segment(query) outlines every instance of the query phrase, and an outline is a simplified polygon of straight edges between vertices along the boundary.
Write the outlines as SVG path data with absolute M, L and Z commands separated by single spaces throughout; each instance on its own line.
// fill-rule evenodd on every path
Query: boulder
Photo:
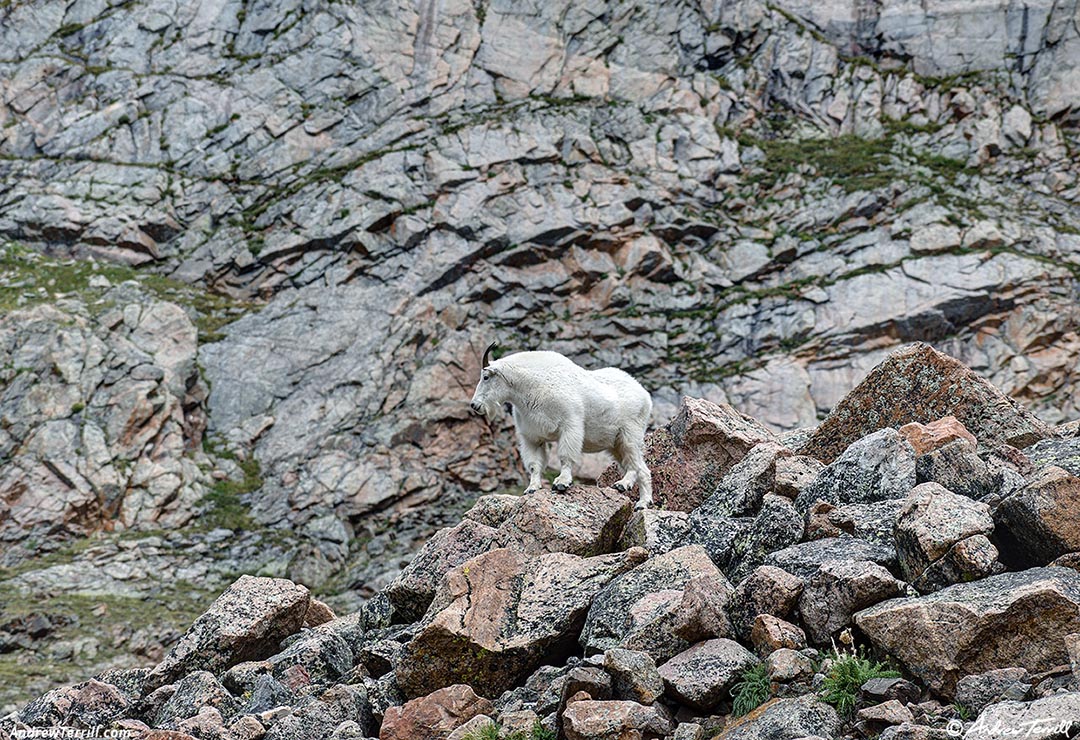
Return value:
M 794 608 L 803 587 L 803 580 L 778 567 L 772 566 L 759 566 L 736 586 L 728 602 L 727 610 L 736 636 L 743 641 L 751 639 L 754 626 L 759 615 L 766 615 L 779 619 L 787 617 Z
M 897 552 L 902 576 L 924 593 L 942 588 L 953 583 L 985 577 L 993 572 L 993 560 L 989 567 L 958 573 L 947 572 L 939 568 L 928 574 L 927 568 L 949 555 L 951 550 L 967 538 L 992 533 L 994 525 L 989 506 L 951 492 L 936 483 L 924 483 L 913 489 L 898 513 L 895 526 Z M 955 580 L 941 581 L 942 575 L 955 577 Z
M 88 729 L 107 724 L 119 716 L 130 706 L 131 702 L 115 685 L 92 679 L 76 685 L 54 689 L 27 704 L 18 714 L 18 721 L 30 727 L 71 727 Z
M 633 701 L 646 705 L 654 703 L 664 692 L 664 682 L 658 671 L 654 660 L 647 652 L 613 648 L 606 651 L 604 655 L 604 668 L 612 678 L 612 687 L 614 698 Z
M 905 497 L 915 484 L 916 478 L 915 456 L 910 444 L 894 429 L 881 429 L 853 443 L 821 472 L 813 482 L 805 488 L 794 502 L 799 511 L 806 512 L 815 501 L 824 501 L 831 504 L 866 503 Z
M 723 476 L 715 490 L 702 505 L 713 516 L 746 516 L 755 514 L 761 505 L 763 497 L 773 489 L 775 480 L 775 472 L 778 459 L 791 456 L 791 451 L 777 442 L 770 441 L 757 444 Z
M 472 508 L 465 512 L 464 518 L 471 520 L 492 528 L 497 528 L 508 518 L 518 505 L 520 497 L 512 494 L 488 494 L 477 498 Z
M 1043 565 L 1065 554 L 1080 551 L 1080 478 L 1059 467 L 1052 466 L 1042 470 L 1022 489 L 1002 501 L 995 513 L 1003 560 L 1021 565 Z
M 974 449 L 978 443 L 976 439 L 955 416 L 947 416 L 925 424 L 911 422 L 900 427 L 898 431 L 912 446 L 917 457 L 937 449 L 951 442 L 958 440 L 966 440 Z
M 797 650 L 790 648 L 784 647 L 775 650 L 766 656 L 766 664 L 770 680 L 785 683 L 810 679 L 814 674 L 814 665 L 811 659 Z
M 1024 450 L 1024 454 L 1036 468 L 1055 466 L 1064 469 L 1073 475 L 1080 476 L 1080 436 L 1073 436 L 1065 439 L 1047 439 L 1039 442 Z M 1080 424 L 1076 427 L 1080 430 Z
M 977 454 L 976 448 L 966 440 L 957 440 L 919 456 L 916 460 L 916 479 L 919 484 L 930 482 L 937 483 L 954 493 L 974 499 L 984 500 L 991 496 L 1001 493 L 1006 483 L 1005 473 L 999 467 L 991 466 Z
M 425 696 L 413 699 L 403 705 L 388 708 L 385 713 L 379 736 L 380 740 L 444 740 L 455 730 L 479 715 L 492 715 L 494 708 L 490 701 L 477 695 L 469 685 L 453 685 L 433 692 Z
M 918 578 L 913 581 L 912 586 L 922 593 L 929 593 L 951 584 L 968 582 L 1003 572 L 1006 568 L 998 559 L 999 552 L 987 536 L 979 534 L 962 540 L 949 549 L 944 556 L 927 567 Z
M 830 738 L 840 736 L 842 723 L 834 708 L 820 701 L 813 693 L 796 698 L 772 699 L 733 723 L 713 740 L 775 740 L 779 738 L 809 738 L 813 737 Z
M 897 566 L 896 552 L 893 546 L 843 535 L 804 542 L 771 553 L 764 559 L 764 564 L 780 568 L 803 580 L 809 579 L 820 567 L 822 563 L 831 560 L 854 561 L 871 561 L 893 571 Z
M 727 574 L 734 580 L 738 580 L 760 564 L 768 554 L 800 542 L 804 531 L 804 523 L 803 518 L 788 499 L 780 496 L 768 494 L 763 498 L 759 511 L 752 524 L 739 532 L 732 542 L 731 550 L 724 567 Z
M 581 636 L 581 643 L 587 654 L 603 652 L 615 646 L 648 652 L 657 662 L 669 658 L 695 642 L 710 637 L 728 636 L 731 627 L 724 609 L 733 588 L 702 547 L 692 544 L 659 556 L 608 583 L 597 595 L 589 609 Z
M 806 517 L 806 539 L 818 539 L 824 537 L 837 537 L 846 535 L 892 547 L 894 543 L 894 526 L 896 517 L 903 505 L 905 499 L 891 499 L 879 502 L 847 504 L 839 506 L 820 501 L 811 506 Z
M 406 567 L 388 586 L 385 592 L 395 611 L 395 621 L 410 622 L 418 620 L 426 611 L 443 576 L 451 569 L 492 548 L 497 533 L 494 528 L 467 518 L 454 527 L 441 529 L 423 546 Z
M 1050 740 L 1058 738 L 1073 737 L 1080 728 L 1080 693 L 1072 692 L 1051 695 L 1028 703 L 1013 701 L 1006 701 L 987 706 L 978 716 L 973 725 L 965 735 L 965 740 L 1006 740 L 1017 737 L 1019 731 L 1023 731 L 1023 737 L 1032 740 Z
M 951 700 L 960 677 L 1006 667 L 1022 667 L 1033 672 L 1044 671 L 1069 662 L 1063 635 L 1080 630 L 1080 573 L 1066 568 L 1048 567 L 992 576 L 972 583 L 957 584 L 925 596 L 894 599 L 880 603 L 856 614 L 855 623 L 875 646 L 898 659 L 910 673 L 923 680 L 936 694 Z
M 702 399 L 684 397 L 677 415 L 668 425 L 649 434 L 646 439 L 645 458 L 652 474 L 654 503 L 657 507 L 672 510 L 689 511 L 695 508 L 714 491 L 724 475 L 756 445 L 762 442 L 776 442 L 775 435 L 757 421 L 738 412 L 727 404 L 715 404 Z M 598 485 L 609 486 L 622 476 L 613 464 L 598 480 Z
M 318 738 L 325 737 L 334 740 L 349 738 L 366 738 L 376 734 L 378 726 L 373 711 L 372 702 L 364 686 L 342 684 L 311 694 L 312 699 L 295 710 L 282 716 L 274 716 L 281 713 L 280 707 L 263 714 L 274 717 L 267 730 L 264 740 L 299 740 L 303 738 Z
M 564 552 L 586 557 L 612 552 L 634 506 L 626 495 L 610 488 L 574 485 L 568 491 L 560 493 L 546 489 L 521 497 L 518 504 L 499 528 L 497 536 L 498 545 L 531 555 L 553 552 Z
M 583 700 L 570 703 L 561 717 L 566 740 L 659 740 L 670 734 L 674 728 L 674 722 L 660 706 L 646 706 L 630 701 L 605 701 Z
M 805 632 L 796 625 L 778 618 L 770 614 L 758 614 L 754 622 L 750 637 L 751 642 L 759 655 L 767 655 L 773 651 L 784 648 L 797 650 L 805 648 L 807 644 Z
M 619 549 L 628 549 L 634 546 L 644 547 L 652 555 L 659 555 L 689 543 L 690 537 L 690 528 L 687 512 L 646 509 L 633 512 L 620 537 Z
M 955 695 L 956 703 L 970 712 L 979 713 L 988 705 L 1001 701 L 1022 701 L 1028 698 L 1032 688 L 1031 677 L 1028 671 L 1022 668 L 1013 667 L 998 669 L 962 677 L 957 683 Z
M 837 404 L 798 453 L 813 456 L 827 463 L 834 461 L 856 440 L 885 427 L 899 427 L 912 422 L 928 423 L 946 416 L 954 416 L 983 446 L 992 448 L 1004 443 L 1023 448 L 1052 436 L 1052 429 L 988 382 L 958 361 L 923 343 L 914 343 L 895 351 L 871 371 L 863 381 Z
M 791 499 L 797 498 L 801 492 L 813 482 L 825 467 L 825 464 L 813 457 L 802 455 L 778 456 L 775 463 L 774 484 L 773 492 Z
M 892 576 L 886 569 L 875 563 L 867 561 L 833 561 L 824 562 L 805 584 L 799 599 L 799 608 L 807 636 L 812 644 L 828 644 L 836 632 L 850 624 L 852 615 L 859 610 L 903 593 L 903 584 Z
M 731 639 L 719 638 L 702 642 L 675 656 L 659 667 L 659 672 L 670 695 L 681 703 L 703 711 L 710 711 L 723 700 L 729 698 L 728 691 L 739 679 L 745 670 L 760 662 L 755 655 Z
M 582 618 L 597 594 L 610 580 L 643 562 L 648 553 L 638 548 L 620 554 L 583 558 L 563 552 L 532 556 L 499 547 L 448 571 L 415 637 L 407 644 L 396 671 L 397 682 L 408 697 L 420 697 L 451 684 L 467 683 L 484 696 L 497 696 L 531 673 L 541 663 L 570 652 L 578 636 Z
M 198 670 L 219 673 L 240 662 L 267 658 L 279 651 L 281 640 L 300 631 L 310 600 L 308 589 L 289 580 L 244 575 L 231 585 L 195 622 L 147 678 L 146 685 L 150 689 L 170 683 L 177 678 Z

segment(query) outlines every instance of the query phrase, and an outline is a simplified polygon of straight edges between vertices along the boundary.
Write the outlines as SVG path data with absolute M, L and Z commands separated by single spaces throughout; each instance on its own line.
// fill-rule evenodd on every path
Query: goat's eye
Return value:
M 485 371 L 485 372 L 482 373 L 482 380 L 487 380 L 489 377 L 489 373 Z

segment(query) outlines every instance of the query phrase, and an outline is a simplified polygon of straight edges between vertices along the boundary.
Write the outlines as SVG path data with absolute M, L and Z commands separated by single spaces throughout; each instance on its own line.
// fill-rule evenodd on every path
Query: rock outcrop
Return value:
M 918 343 L 894 353 L 870 373 L 863 382 L 837 405 L 804 445 L 802 452 L 831 463 L 853 442 L 868 433 L 884 427 L 895 427 L 914 422 L 929 423 L 946 416 L 954 416 L 984 446 L 992 448 L 1002 444 L 1023 448 L 1052 436 L 1052 430 L 1032 414 L 961 363 L 925 344 Z
M 398 683 L 407 696 L 420 696 L 455 683 L 468 683 L 483 695 L 495 696 L 515 685 L 545 661 L 570 652 L 589 606 L 606 583 L 646 559 L 645 550 L 631 550 L 626 553 L 585 558 L 559 552 L 533 558 L 501 547 L 465 562 L 446 574 L 415 637 L 408 642 L 396 671 Z
M 809 467 L 800 495 L 819 491 L 804 520 L 777 465 L 793 458 L 796 439 L 748 441 L 740 461 L 708 467 L 717 449 L 717 423 L 677 438 L 662 428 L 671 477 L 714 489 L 689 512 L 649 510 L 630 516 L 631 497 L 606 487 L 575 486 L 565 492 L 485 496 L 430 540 L 402 572 L 359 609 L 339 617 L 305 587 L 285 579 L 243 576 L 224 592 L 152 668 L 112 670 L 42 695 L 0 723 L 3 732 L 100 725 L 171 736 L 292 740 L 300 737 L 463 740 L 494 736 L 588 740 L 825 737 L 878 734 L 884 737 L 999 736 L 1002 716 L 1031 717 L 1037 724 L 1071 710 L 1080 694 L 1080 575 L 1067 534 L 1071 473 L 1002 447 L 980 452 L 951 422 L 903 432 L 888 426 L 857 439 L 828 466 Z M 960 447 L 1002 476 L 983 502 L 930 482 L 913 485 L 918 459 Z M 960 489 L 984 474 L 976 465 L 950 469 Z M 1054 566 L 1027 568 L 1035 541 L 1049 548 L 1037 557 L 1059 556 Z M 717 421 L 712 406 L 689 400 L 682 408 Z M 29 617 L 18 624 L 26 634 L 48 628 Z M 916 434 L 920 456 L 907 439 Z
M 960 676 L 1006 667 L 1020 667 L 1036 674 L 1069 663 L 1063 636 L 1080 630 L 1080 573 L 1070 569 L 1055 567 L 1006 573 L 970 583 L 955 585 L 925 596 L 886 601 L 856 614 L 855 623 L 874 644 L 892 655 L 936 692 L 951 698 Z

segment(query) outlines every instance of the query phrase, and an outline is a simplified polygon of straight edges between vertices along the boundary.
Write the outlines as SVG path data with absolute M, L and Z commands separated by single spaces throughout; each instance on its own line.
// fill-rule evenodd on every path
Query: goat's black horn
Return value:
M 489 357 L 492 350 L 494 348 L 497 346 L 497 342 L 493 340 L 487 347 L 484 352 L 482 362 L 482 368 L 486 368 L 489 363 Z

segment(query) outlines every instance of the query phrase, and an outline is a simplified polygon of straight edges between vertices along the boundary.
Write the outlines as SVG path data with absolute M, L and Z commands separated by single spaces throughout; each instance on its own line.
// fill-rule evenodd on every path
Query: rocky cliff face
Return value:
M 418 539 L 456 516 L 474 495 L 520 485 L 508 426 L 488 429 L 465 414 L 481 348 L 494 337 L 508 348 L 551 347 L 589 366 L 619 364 L 654 391 L 658 422 L 672 416 L 683 393 L 729 403 L 780 431 L 812 426 L 896 344 L 924 339 L 956 356 L 1053 425 L 1077 417 L 1079 226 L 1076 122 L 1080 108 L 1080 6 L 1075 3 L 701 3 L 382 3 L 136 2 L 6 3 L 0 7 L 0 230 L 5 238 L 0 300 L 0 515 L 5 589 L 32 582 L 87 599 L 156 572 L 199 592 L 220 590 L 238 569 L 288 576 L 331 592 L 368 595 L 390 580 Z M 77 579 L 85 533 L 112 529 L 94 573 Z

